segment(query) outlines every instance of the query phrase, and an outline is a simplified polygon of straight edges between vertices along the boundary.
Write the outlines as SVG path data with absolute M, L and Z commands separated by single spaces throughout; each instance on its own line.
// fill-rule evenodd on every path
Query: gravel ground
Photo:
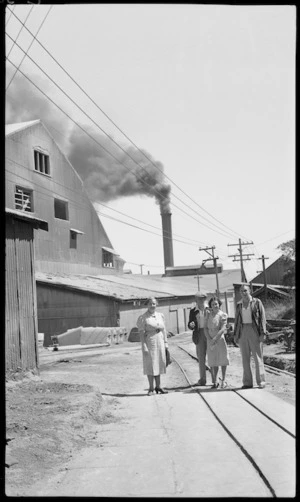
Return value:
M 126 342 L 121 345 L 88 349 L 65 349 L 54 352 L 40 347 L 40 375 L 29 375 L 21 380 L 11 378 L 6 384 L 6 441 L 6 494 L 10 496 L 24 496 L 29 489 L 63 470 L 65 464 L 74 454 L 97 436 L 101 444 L 101 424 L 122 420 L 119 398 L 128 393 L 142 395 L 146 393 L 148 386 L 147 378 L 142 373 L 141 344 Z M 267 373 L 267 390 L 295 405 L 295 379 L 286 375 L 276 375 Z M 187 386 L 186 380 L 176 364 L 172 363 L 167 370 L 167 374 L 162 377 L 162 385 L 170 390 L 178 391 Z M 239 349 L 230 346 L 230 365 L 227 372 L 228 383 L 233 386 L 241 386 L 241 365 Z M 196 350 L 187 335 L 179 335 L 170 339 L 170 349 L 172 354 L 172 345 L 177 341 L 185 343 L 192 351 Z M 272 347 L 272 358 L 276 349 Z

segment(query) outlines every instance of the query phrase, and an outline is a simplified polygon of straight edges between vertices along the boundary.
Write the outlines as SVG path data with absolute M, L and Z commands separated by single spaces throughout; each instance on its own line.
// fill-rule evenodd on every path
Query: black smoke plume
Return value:
M 9 88 L 6 98 L 6 123 L 14 123 L 40 119 L 60 146 L 83 181 L 86 191 L 93 202 L 105 202 L 126 196 L 143 195 L 153 197 L 159 205 L 162 213 L 170 211 L 170 185 L 165 182 L 162 163 L 154 160 L 147 151 L 140 151 L 132 146 L 128 147 L 122 146 L 130 157 L 95 127 L 79 124 L 85 130 L 97 141 L 94 141 L 82 130 L 72 122 L 28 81 L 21 74 L 16 74 Z M 40 77 L 36 75 L 31 75 L 32 80 L 50 96 L 51 87 Z M 66 109 L 66 105 L 61 106 L 71 117 L 73 113 Z M 10 72 L 8 72 L 6 80 L 10 81 Z M 100 147 L 100 143 L 107 151 Z M 148 159 L 144 156 L 142 152 L 146 154 Z

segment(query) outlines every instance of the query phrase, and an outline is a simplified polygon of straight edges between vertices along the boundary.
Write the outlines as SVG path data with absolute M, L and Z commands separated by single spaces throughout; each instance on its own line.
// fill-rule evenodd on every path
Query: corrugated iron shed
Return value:
M 170 294 L 161 292 L 157 290 L 148 289 L 144 287 L 133 286 L 113 281 L 108 280 L 106 275 L 102 276 L 70 275 L 45 273 L 41 272 L 36 272 L 36 279 L 37 283 L 45 283 L 72 289 L 75 289 L 116 299 L 121 301 L 141 299 L 144 299 L 150 296 L 166 297 L 173 297 Z
M 159 275 L 144 275 L 124 274 L 120 276 L 109 275 L 109 277 L 105 276 L 97 276 L 115 283 L 125 284 L 129 286 L 141 287 L 168 294 L 174 296 L 189 296 L 194 295 L 198 288 L 196 276 L 177 276 L 167 277 Z M 223 270 L 223 272 L 218 275 L 220 292 L 222 293 L 226 291 L 233 290 L 233 284 L 237 282 L 240 278 L 240 269 Z M 210 275 L 200 275 L 200 291 L 208 294 L 214 294 L 216 287 L 216 277 L 214 273 Z
M 155 296 L 159 298 L 185 297 L 194 295 L 197 290 L 197 282 L 192 276 L 168 277 L 145 275 L 135 275 L 131 274 L 117 275 L 101 275 L 97 276 L 83 275 L 73 275 L 55 274 L 36 272 L 36 282 L 52 284 L 82 290 L 123 301 L 139 299 L 144 299 L 150 296 Z M 233 270 L 226 270 L 219 274 L 220 293 L 233 289 L 233 284 L 240 276 L 240 272 L 237 268 Z M 200 281 L 200 290 L 208 294 L 214 294 L 216 287 L 216 280 L 215 275 L 205 275 Z
M 5 274 L 6 293 L 5 298 L 5 319 L 6 323 L 5 334 L 5 362 L 7 371 L 16 371 L 17 369 L 28 370 L 37 368 L 38 364 L 37 335 L 37 321 L 36 314 L 37 310 L 36 299 L 36 286 L 34 278 L 34 268 L 33 229 L 36 222 L 35 219 L 32 225 L 32 219 L 15 219 L 15 215 L 10 213 L 6 213 L 6 241 Z

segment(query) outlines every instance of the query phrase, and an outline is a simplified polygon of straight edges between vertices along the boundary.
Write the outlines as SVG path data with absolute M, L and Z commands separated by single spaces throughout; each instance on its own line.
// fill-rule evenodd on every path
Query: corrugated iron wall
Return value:
M 189 311 L 194 300 L 194 296 L 189 296 L 191 297 L 174 299 L 175 298 L 159 299 L 157 311 L 163 313 L 167 330 L 175 334 L 188 330 L 187 325 L 189 317 Z M 142 301 L 140 306 L 135 306 L 131 303 L 126 303 L 120 304 L 120 325 L 126 327 L 128 334 L 130 333 L 132 329 L 136 328 L 136 323 L 139 316 L 147 310 L 147 306 Z
M 83 291 L 77 291 L 65 287 L 37 282 L 38 331 L 44 334 L 44 345 L 48 346 L 51 342 L 51 335 L 61 334 L 65 332 L 69 329 L 81 326 L 86 327 L 106 327 L 117 326 L 118 310 L 116 303 L 113 299 Z
M 285 274 L 289 267 L 288 263 L 280 258 L 272 264 L 266 268 L 266 278 L 267 284 L 272 285 L 283 285 L 283 278 Z M 264 284 L 264 274 L 262 273 L 254 278 L 252 282 Z
M 19 368 L 23 370 L 35 369 L 37 366 L 38 355 L 37 354 L 37 336 L 35 318 L 35 299 L 33 275 L 33 229 L 31 225 L 27 223 L 8 217 L 6 219 L 6 329 L 5 338 L 6 370 L 16 370 Z

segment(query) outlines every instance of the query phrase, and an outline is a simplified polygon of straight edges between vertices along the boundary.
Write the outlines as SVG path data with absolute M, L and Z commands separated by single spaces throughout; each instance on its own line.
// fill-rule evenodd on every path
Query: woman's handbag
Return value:
M 168 348 L 165 349 L 166 357 L 166 366 L 170 365 L 172 362 L 170 353 Z

